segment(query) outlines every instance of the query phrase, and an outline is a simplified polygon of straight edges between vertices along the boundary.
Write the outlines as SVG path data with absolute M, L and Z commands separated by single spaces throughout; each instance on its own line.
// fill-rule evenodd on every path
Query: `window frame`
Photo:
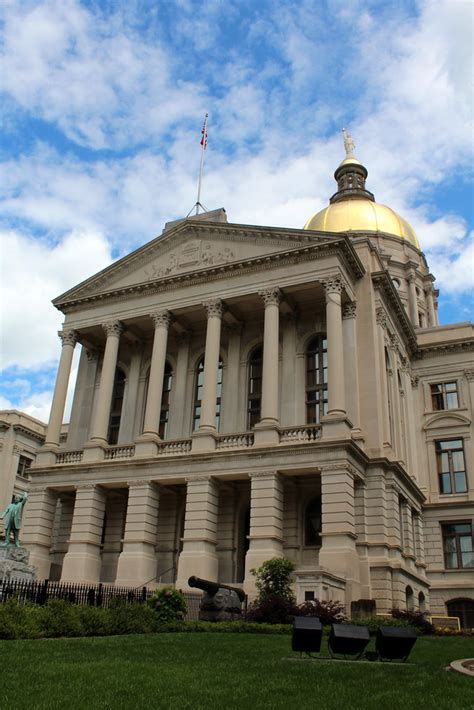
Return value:
M 474 569 L 474 543 L 472 522 L 469 520 L 458 520 L 456 521 L 448 521 L 440 523 L 441 527 L 441 533 L 443 554 L 444 566 L 445 570 L 460 569 Z M 465 532 L 459 531 L 455 531 L 448 534 L 447 527 L 454 527 L 466 526 L 470 529 Z M 463 550 L 461 545 L 460 540 L 465 538 L 470 540 L 471 550 Z M 448 554 L 455 554 L 456 558 L 456 565 L 452 565 L 448 564 Z M 463 565 L 463 554 L 471 554 L 471 564 Z M 447 550 L 447 539 L 454 539 L 454 550 Z
M 433 412 L 454 410 L 459 408 L 460 397 L 459 396 L 460 392 L 458 380 L 453 380 L 455 381 L 429 383 L 431 403 L 431 408 Z M 456 401 L 456 406 L 449 406 L 448 397 L 455 395 Z M 454 390 L 447 392 L 446 387 L 454 385 Z M 433 392 L 434 388 L 440 388 L 440 392 Z
M 127 378 L 125 371 L 119 366 L 117 366 L 115 371 L 113 387 L 109 415 L 107 441 L 110 446 L 114 446 L 118 444 L 123 411 L 123 407 L 125 399 L 125 390 Z M 121 402 L 120 407 L 120 411 L 114 406 L 118 400 Z M 119 382 L 118 378 L 118 372 L 124 377 Z M 121 389 L 120 397 L 117 392 L 119 385 Z
M 305 351 L 305 419 L 307 424 L 321 424 L 321 418 L 327 414 L 328 410 L 328 359 L 327 334 L 323 333 L 318 333 L 311 337 L 307 344 Z M 310 384 L 310 375 L 313 374 L 313 382 Z M 314 363 L 317 355 L 317 364 Z M 309 359 L 313 360 L 312 364 Z
M 169 422 L 170 400 L 174 375 L 173 368 L 170 362 L 166 359 L 163 377 L 163 382 L 161 403 L 160 407 L 159 432 L 160 438 L 164 440 L 166 438 Z M 164 385 L 168 385 L 166 389 Z
M 253 348 L 248 360 L 247 396 L 246 427 L 248 431 L 252 430 L 261 418 L 262 391 L 263 371 L 263 343 Z M 259 376 L 253 375 L 253 370 L 258 364 L 260 371 Z M 252 385 L 259 381 L 259 386 L 256 391 Z
M 204 384 L 204 354 L 199 360 L 195 368 L 194 375 L 194 387 L 193 406 L 192 413 L 193 417 L 192 422 L 192 431 L 198 431 L 201 417 L 202 399 L 202 395 Z M 215 426 L 217 431 L 220 431 L 222 408 L 223 367 L 223 362 L 222 357 L 219 357 L 217 376 L 216 412 L 215 419 Z M 199 409 L 199 415 L 196 414 Z M 197 396 L 201 393 L 201 397 Z
M 468 491 L 468 487 L 464 441 L 463 437 L 456 437 L 458 438 L 440 439 L 434 440 L 435 447 L 436 465 L 439 491 L 441 495 L 466 494 Z M 453 461 L 453 453 L 462 452 L 463 465 L 463 469 L 455 469 Z M 461 442 L 461 447 L 453 447 L 444 449 L 440 446 L 457 442 Z M 458 490 L 458 485 L 457 483 L 459 474 L 463 474 L 463 490 Z M 443 455 L 447 454 L 448 466 L 448 470 L 443 469 Z M 449 490 L 445 490 L 445 481 L 449 481 Z

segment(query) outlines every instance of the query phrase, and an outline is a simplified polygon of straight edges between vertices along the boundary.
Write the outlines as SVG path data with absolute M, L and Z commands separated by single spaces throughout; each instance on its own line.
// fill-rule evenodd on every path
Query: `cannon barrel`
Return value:
M 195 576 L 191 576 L 188 580 L 188 585 L 194 588 L 198 588 L 206 592 L 212 596 L 216 594 L 219 588 L 227 589 L 235 592 L 242 603 L 245 599 L 245 592 L 240 588 L 235 587 L 228 585 L 199 578 Z

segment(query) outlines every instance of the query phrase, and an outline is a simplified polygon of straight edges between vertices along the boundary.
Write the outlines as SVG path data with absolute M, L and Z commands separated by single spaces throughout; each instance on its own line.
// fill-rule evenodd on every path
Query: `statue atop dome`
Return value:
M 354 157 L 355 143 L 351 135 L 347 132 L 345 128 L 342 128 L 342 131 L 344 139 L 344 146 L 346 153 L 346 158 L 350 158 Z

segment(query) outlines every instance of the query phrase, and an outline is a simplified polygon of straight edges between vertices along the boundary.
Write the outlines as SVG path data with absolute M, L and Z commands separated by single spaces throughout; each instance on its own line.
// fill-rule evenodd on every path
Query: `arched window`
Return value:
M 406 610 L 410 611 L 414 609 L 414 596 L 413 589 L 409 586 L 407 586 L 405 591 L 406 603 Z
M 321 497 L 317 496 L 310 501 L 306 507 L 305 514 L 305 546 L 321 546 L 322 513 L 321 501 Z
M 425 612 L 426 610 L 426 601 L 425 596 L 423 592 L 419 592 L 418 597 L 419 612 Z
M 120 368 L 116 368 L 111 405 L 110 412 L 108 436 L 108 442 L 111 446 L 117 444 L 118 440 L 121 418 L 125 386 L 125 373 Z
M 162 395 L 160 415 L 159 432 L 160 439 L 165 439 L 166 437 L 168 427 L 169 413 L 170 396 L 172 384 L 173 374 L 172 368 L 168 361 L 166 362 L 164 371 Z
M 261 417 L 261 403 L 262 381 L 263 348 L 261 345 L 254 349 L 249 360 L 248 390 L 247 409 L 247 429 L 252 429 Z
M 327 340 L 325 335 L 318 335 L 312 339 L 308 345 L 306 353 L 306 420 L 308 424 L 316 424 L 320 422 L 322 416 L 327 414 L 328 405 L 327 354 Z
M 446 605 L 448 614 L 450 616 L 457 616 L 460 620 L 461 628 L 466 629 L 474 628 L 474 599 L 464 598 L 460 598 L 448 601 Z
M 195 394 L 194 399 L 193 430 L 196 430 L 199 426 L 201 415 L 201 408 L 203 392 L 204 378 L 204 356 L 199 362 L 196 369 L 195 382 Z M 223 378 L 223 363 L 221 359 L 219 361 L 217 375 L 216 411 L 215 425 L 218 432 L 220 427 L 221 407 L 222 384 Z

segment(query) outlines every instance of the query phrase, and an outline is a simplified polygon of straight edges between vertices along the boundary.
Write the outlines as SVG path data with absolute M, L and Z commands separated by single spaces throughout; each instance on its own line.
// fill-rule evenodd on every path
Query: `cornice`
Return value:
M 470 352 L 474 350 L 474 339 L 470 338 L 454 342 L 441 342 L 430 345 L 423 345 L 419 347 L 418 354 L 420 358 L 431 357 L 436 356 L 453 354 L 463 352 Z
M 235 233 L 241 232 L 248 237 L 250 232 L 262 237 L 271 237 L 276 234 L 287 237 L 282 243 L 288 246 L 288 241 L 293 238 L 298 246 L 291 247 L 286 250 L 188 271 L 98 293 L 81 294 L 81 285 L 53 300 L 53 304 L 64 313 L 70 312 L 83 304 L 92 304 L 98 302 L 127 300 L 135 296 L 150 295 L 187 285 L 193 285 L 208 281 L 227 279 L 234 272 L 241 274 L 253 273 L 263 271 L 273 264 L 290 265 L 295 263 L 314 260 L 334 255 L 341 257 L 344 265 L 355 280 L 360 278 L 365 274 L 365 269 L 347 235 L 336 235 L 332 238 L 325 233 L 323 240 L 316 242 L 314 238 L 308 239 L 305 231 L 273 230 L 253 228 L 237 225 L 221 225 L 212 225 L 213 230 L 221 236 L 223 226 Z M 108 273 L 120 273 L 120 261 L 99 274 L 89 285 L 100 287 Z M 132 264 L 136 262 L 140 251 L 140 261 L 143 253 L 139 250 L 133 253 Z M 193 225 L 192 231 L 197 230 L 197 225 Z
M 416 333 L 411 323 L 401 300 L 396 290 L 393 285 L 391 278 L 386 270 L 372 273 L 372 279 L 374 286 L 380 290 L 391 307 L 391 313 L 395 315 L 399 325 L 406 346 L 410 354 L 414 355 L 418 350 L 418 346 Z

